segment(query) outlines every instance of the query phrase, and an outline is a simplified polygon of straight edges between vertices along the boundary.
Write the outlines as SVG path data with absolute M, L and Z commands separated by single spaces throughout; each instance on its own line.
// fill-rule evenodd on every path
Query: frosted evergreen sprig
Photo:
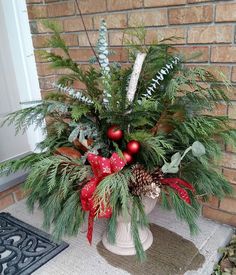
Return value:
M 79 123 L 79 124 L 72 122 L 70 125 L 70 126 L 75 127 L 71 133 L 70 134 L 68 141 L 72 142 L 78 137 L 81 143 L 82 141 L 82 144 L 84 140 L 88 137 L 96 139 L 98 134 L 96 127 L 93 124 L 89 123 Z
M 159 86 L 160 84 L 160 82 L 164 80 L 165 76 L 169 74 L 172 69 L 173 71 L 174 65 L 176 65 L 179 61 L 180 63 L 180 58 L 176 56 L 168 63 L 163 67 L 161 69 L 152 80 L 152 81 L 148 88 L 147 87 L 146 93 L 142 96 L 145 98 L 151 98 L 152 94 L 155 90 L 158 84 Z
M 110 75 L 109 73 L 110 71 L 108 55 L 109 54 L 108 50 L 107 35 L 107 29 L 105 19 L 101 20 L 101 23 L 99 31 L 99 38 L 97 44 L 98 57 L 102 68 L 102 72 L 106 75 Z
M 99 32 L 99 38 L 97 44 L 97 50 L 98 54 L 99 62 L 101 66 L 101 71 L 103 80 L 104 88 L 103 95 L 104 93 L 103 102 L 105 104 L 109 103 L 108 102 L 108 98 L 112 97 L 111 96 L 110 92 L 109 94 L 110 88 L 110 82 L 109 84 L 110 76 L 110 71 L 108 55 L 109 55 L 107 39 L 107 29 L 105 20 L 103 19 L 101 22 Z
M 80 101 L 80 102 L 84 103 L 88 105 L 94 104 L 94 102 L 90 99 L 88 97 L 84 96 L 82 92 L 78 90 L 76 90 L 70 87 L 66 87 L 59 84 L 54 84 L 55 87 L 61 92 L 63 92 Z

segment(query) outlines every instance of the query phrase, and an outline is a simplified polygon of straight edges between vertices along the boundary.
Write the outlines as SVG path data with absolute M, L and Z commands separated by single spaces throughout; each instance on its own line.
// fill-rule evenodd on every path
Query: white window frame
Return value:
M 26 0 L 0 0 L 0 8 L 3 12 L 5 25 L 9 47 L 7 53 L 11 55 L 13 63 L 13 69 L 15 74 L 17 89 L 18 87 L 20 101 L 25 102 L 29 101 L 40 100 L 41 96 L 37 72 L 33 46 L 30 29 L 28 15 L 27 11 Z M 26 171 L 20 171 L 8 176 L 0 177 L 0 192 L 5 190 L 21 182 L 26 178 Z M 36 145 L 42 140 L 44 136 L 41 129 L 36 129 L 32 125 L 27 131 L 27 136 L 30 152 L 36 151 Z M 9 77 L 9 81 L 11 81 L 11 73 L 6 77 Z M 13 159 L 24 156 L 15 156 Z
M 37 72 L 33 46 L 30 29 L 28 16 L 26 2 L 25 0 L 0 0 L 0 7 L 3 11 L 7 30 L 10 48 L 10 52 L 12 57 L 15 73 L 17 85 L 21 102 L 24 102 L 36 100 L 40 100 L 41 96 Z M 43 139 L 43 135 L 41 130 L 30 127 L 27 133 L 28 142 L 30 147 L 31 151 L 35 151 L 36 144 Z

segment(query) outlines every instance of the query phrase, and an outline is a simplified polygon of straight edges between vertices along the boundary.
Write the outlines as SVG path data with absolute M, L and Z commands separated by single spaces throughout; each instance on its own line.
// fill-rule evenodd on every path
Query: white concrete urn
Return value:
M 107 232 L 104 233 L 102 238 L 102 242 L 105 248 L 115 254 L 120 255 L 135 255 L 136 253 L 131 230 L 131 224 L 130 217 L 123 217 L 123 215 L 119 215 L 117 219 L 117 223 L 115 243 L 113 244 L 109 243 L 107 236 Z M 139 235 L 144 251 L 148 249 L 152 244 L 153 242 L 153 236 L 151 232 L 148 228 L 139 228 Z M 156 204 L 157 200 L 157 198 L 153 199 L 146 196 L 141 199 L 145 208 L 144 209 L 146 214 L 149 214 L 154 208 Z

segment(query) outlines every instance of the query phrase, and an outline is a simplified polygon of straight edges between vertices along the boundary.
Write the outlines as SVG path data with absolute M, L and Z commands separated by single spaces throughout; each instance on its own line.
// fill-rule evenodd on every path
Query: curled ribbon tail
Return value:
M 92 242 L 93 229 L 94 223 L 94 215 L 91 214 L 91 211 L 89 214 L 88 221 L 88 225 L 87 238 L 91 246 Z
M 89 211 L 88 223 L 88 227 L 87 238 L 91 245 L 92 239 L 94 219 L 98 212 L 98 218 L 110 218 L 112 214 L 112 209 L 108 206 L 101 205 L 99 210 L 95 205 L 94 198 L 93 196 L 96 189 L 100 182 L 107 176 L 115 172 L 119 171 L 125 166 L 125 162 L 119 157 L 117 153 L 113 153 L 110 159 L 99 156 L 92 154 L 88 154 L 87 158 L 91 166 L 94 176 L 82 189 L 80 194 L 81 202 L 82 209 L 85 211 Z

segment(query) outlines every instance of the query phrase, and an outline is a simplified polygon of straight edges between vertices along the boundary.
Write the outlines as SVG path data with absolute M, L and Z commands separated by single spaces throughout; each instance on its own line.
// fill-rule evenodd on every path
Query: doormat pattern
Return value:
M 44 264 L 68 247 L 68 244 L 64 242 L 58 244 L 52 241 L 50 235 L 38 229 L 15 218 L 7 213 L 0 213 L 0 274 L 7 275 L 26 275 L 30 274 Z
M 204 256 L 200 254 L 200 253 L 194 244 L 190 241 L 183 238 L 179 235 L 175 233 L 157 225 L 151 223 L 150 228 L 151 232 L 152 231 L 154 239 L 152 246 L 146 251 L 147 256 L 147 260 L 142 263 L 138 262 L 136 256 L 122 256 L 116 255 L 112 253 L 105 249 L 101 241 L 97 245 L 97 249 L 100 255 L 111 265 L 120 269 L 125 270 L 131 274 L 136 275 L 141 275 L 145 274 L 152 275 L 180 275 L 184 274 L 187 270 L 196 270 L 200 268 L 203 264 L 205 260 Z

